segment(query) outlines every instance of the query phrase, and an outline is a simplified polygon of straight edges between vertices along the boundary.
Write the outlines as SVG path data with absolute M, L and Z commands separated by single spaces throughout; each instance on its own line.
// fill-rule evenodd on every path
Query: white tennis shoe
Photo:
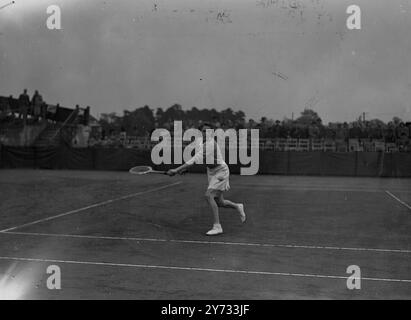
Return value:
M 218 235 L 223 233 L 223 230 L 221 224 L 214 224 L 212 229 L 207 232 L 206 235 L 211 236 Z

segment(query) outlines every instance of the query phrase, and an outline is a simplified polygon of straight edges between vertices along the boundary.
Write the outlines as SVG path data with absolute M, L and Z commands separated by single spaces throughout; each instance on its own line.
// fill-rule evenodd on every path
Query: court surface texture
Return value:
M 244 203 L 248 219 L 243 225 L 237 213 L 229 209 L 221 209 L 220 213 L 224 234 L 214 237 L 204 236 L 212 225 L 212 216 L 204 197 L 207 179 L 202 173 L 173 177 L 154 175 L 137 176 L 123 172 L 28 170 L 0 170 L 0 298 L 5 299 L 411 299 L 411 179 L 271 176 L 230 176 L 231 189 L 226 195 L 227 199 Z M 351 290 L 347 288 L 349 266 L 359 266 L 361 278 L 361 289 Z M 61 278 L 61 290 L 51 290 L 46 286 L 51 273 L 50 266 L 58 266 Z

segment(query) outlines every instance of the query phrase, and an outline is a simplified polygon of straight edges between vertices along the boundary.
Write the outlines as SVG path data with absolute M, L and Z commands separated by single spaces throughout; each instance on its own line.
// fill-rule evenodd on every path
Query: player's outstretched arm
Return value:
M 202 160 L 204 155 L 203 148 L 200 148 L 200 151 L 197 152 L 193 158 L 192 158 L 182 165 L 175 169 L 172 169 L 167 172 L 168 175 L 173 176 L 177 174 L 181 174 L 183 173 L 190 167 L 196 163 L 198 163 Z
M 181 174 L 185 172 L 188 168 L 192 166 L 192 164 L 186 163 L 177 168 L 168 170 L 167 174 L 170 176 L 173 176 L 177 174 Z

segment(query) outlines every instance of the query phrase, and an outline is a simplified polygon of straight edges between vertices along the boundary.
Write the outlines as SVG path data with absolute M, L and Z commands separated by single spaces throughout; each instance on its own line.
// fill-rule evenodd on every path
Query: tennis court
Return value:
M 221 215 L 224 234 L 216 237 L 207 237 L 203 234 L 212 226 L 211 214 L 203 196 L 207 177 L 198 173 L 173 178 L 158 175 L 136 176 L 123 172 L 30 170 L 1 170 L 0 178 L 0 291 L 9 298 L 32 299 L 363 299 L 411 299 L 411 179 L 266 176 L 231 176 L 231 189 L 225 197 L 244 203 L 248 219 L 244 226 L 234 211 L 222 208 Z M 361 290 L 348 290 L 346 268 L 354 264 L 361 268 Z M 61 268 L 61 290 L 47 290 L 47 268 L 52 264 Z

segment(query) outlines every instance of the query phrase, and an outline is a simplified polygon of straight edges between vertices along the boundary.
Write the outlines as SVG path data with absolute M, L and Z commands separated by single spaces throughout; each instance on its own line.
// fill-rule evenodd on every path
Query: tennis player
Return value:
M 208 188 L 205 194 L 206 199 L 212 210 L 214 222 L 212 229 L 205 233 L 210 236 L 222 234 L 223 232 L 219 217 L 219 207 L 235 209 L 238 213 L 242 222 L 246 222 L 246 215 L 244 211 L 244 205 L 240 203 L 235 203 L 225 199 L 222 194 L 230 189 L 229 180 L 229 169 L 222 156 L 220 148 L 219 148 L 214 136 L 207 137 L 207 129 L 213 129 L 210 123 L 204 123 L 199 129 L 202 131 L 203 137 L 201 148 L 195 155 L 194 157 L 178 168 L 169 170 L 167 174 L 171 176 L 184 172 L 189 167 L 196 163 L 201 163 L 200 161 L 207 166 Z

